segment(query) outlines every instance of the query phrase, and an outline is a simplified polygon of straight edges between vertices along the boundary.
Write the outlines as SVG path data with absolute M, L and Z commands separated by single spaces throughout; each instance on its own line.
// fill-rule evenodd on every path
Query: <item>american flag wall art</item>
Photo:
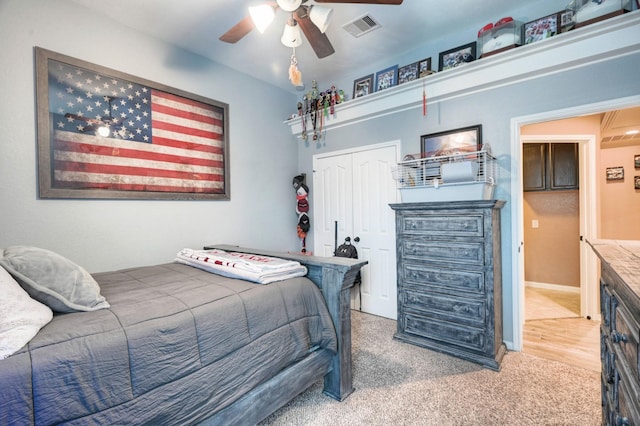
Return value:
M 228 140 L 228 105 L 151 82 L 36 47 L 40 197 L 47 198 L 211 199 L 229 199 Z

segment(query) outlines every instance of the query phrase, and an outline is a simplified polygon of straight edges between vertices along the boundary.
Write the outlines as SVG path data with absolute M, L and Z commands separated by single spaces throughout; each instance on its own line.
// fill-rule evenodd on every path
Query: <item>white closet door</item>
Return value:
M 312 194 L 314 211 L 314 254 L 324 256 L 333 256 L 335 236 L 335 221 L 338 220 L 338 246 L 348 235 L 358 250 L 359 258 L 367 260 L 369 264 L 363 268 L 361 289 L 354 294 L 352 300 L 352 308 L 360 309 L 360 303 L 364 312 L 395 319 L 397 314 L 395 227 L 395 215 L 388 205 L 398 201 L 397 189 L 391 173 L 391 167 L 397 163 L 396 145 L 382 147 L 314 158 L 314 194 Z M 359 243 L 354 242 L 355 237 L 359 237 Z

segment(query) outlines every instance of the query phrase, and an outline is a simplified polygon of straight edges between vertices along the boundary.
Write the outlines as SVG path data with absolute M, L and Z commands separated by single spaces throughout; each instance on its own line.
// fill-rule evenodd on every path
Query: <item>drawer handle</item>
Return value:
M 612 334 L 612 339 L 614 343 L 619 343 L 621 342 L 626 343 L 628 340 L 627 336 L 624 334 L 614 331 Z
M 615 422 L 616 425 L 621 426 L 626 425 L 630 425 L 629 419 L 627 417 L 623 417 L 619 415 L 616 415 Z

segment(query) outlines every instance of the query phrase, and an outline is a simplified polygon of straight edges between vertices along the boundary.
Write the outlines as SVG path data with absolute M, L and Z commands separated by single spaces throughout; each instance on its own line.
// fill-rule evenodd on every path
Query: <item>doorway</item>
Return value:
M 317 155 L 313 157 L 314 252 L 321 256 L 333 256 L 336 245 L 341 245 L 348 236 L 356 247 L 360 259 L 370 262 L 361 271 L 361 285 L 352 292 L 352 308 L 395 320 L 397 316 L 396 262 L 395 243 L 395 215 L 389 204 L 397 202 L 398 192 L 391 171 L 399 160 L 400 140 L 386 143 Z
M 525 125 L 606 112 L 611 110 L 628 108 L 640 105 L 640 96 L 632 96 L 614 100 L 515 118 L 511 119 L 511 206 L 510 217 L 512 225 L 511 254 L 512 263 L 511 278 L 512 282 L 511 291 L 512 310 L 513 314 L 512 323 L 512 342 L 506 342 L 509 349 L 519 351 L 523 348 L 524 305 L 524 259 L 522 177 L 522 146 L 521 127 Z M 595 135 L 588 135 L 594 142 L 581 144 L 580 155 L 587 164 L 581 166 L 589 182 L 589 190 L 584 192 L 585 199 L 581 198 L 581 205 L 596 211 L 598 205 L 596 195 L 596 150 Z M 585 278 L 591 282 L 597 281 L 597 259 L 586 243 L 582 242 L 581 249 L 586 260 Z M 581 226 L 581 234 L 585 240 L 598 238 L 599 234 L 597 227 L 595 212 Z M 581 312 L 583 308 L 588 312 L 595 312 L 592 316 L 600 315 L 597 304 L 597 291 L 593 298 L 581 297 Z M 585 139 L 575 135 L 569 135 L 574 139 Z

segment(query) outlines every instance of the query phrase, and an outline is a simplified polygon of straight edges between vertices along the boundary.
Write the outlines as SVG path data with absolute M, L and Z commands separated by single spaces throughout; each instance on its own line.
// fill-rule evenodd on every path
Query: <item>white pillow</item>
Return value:
M 52 310 L 45 305 L 32 299 L 20 286 L 4 268 L 0 267 L 0 359 L 6 358 L 20 349 L 32 339 L 42 327 L 51 321 L 53 316 Z

